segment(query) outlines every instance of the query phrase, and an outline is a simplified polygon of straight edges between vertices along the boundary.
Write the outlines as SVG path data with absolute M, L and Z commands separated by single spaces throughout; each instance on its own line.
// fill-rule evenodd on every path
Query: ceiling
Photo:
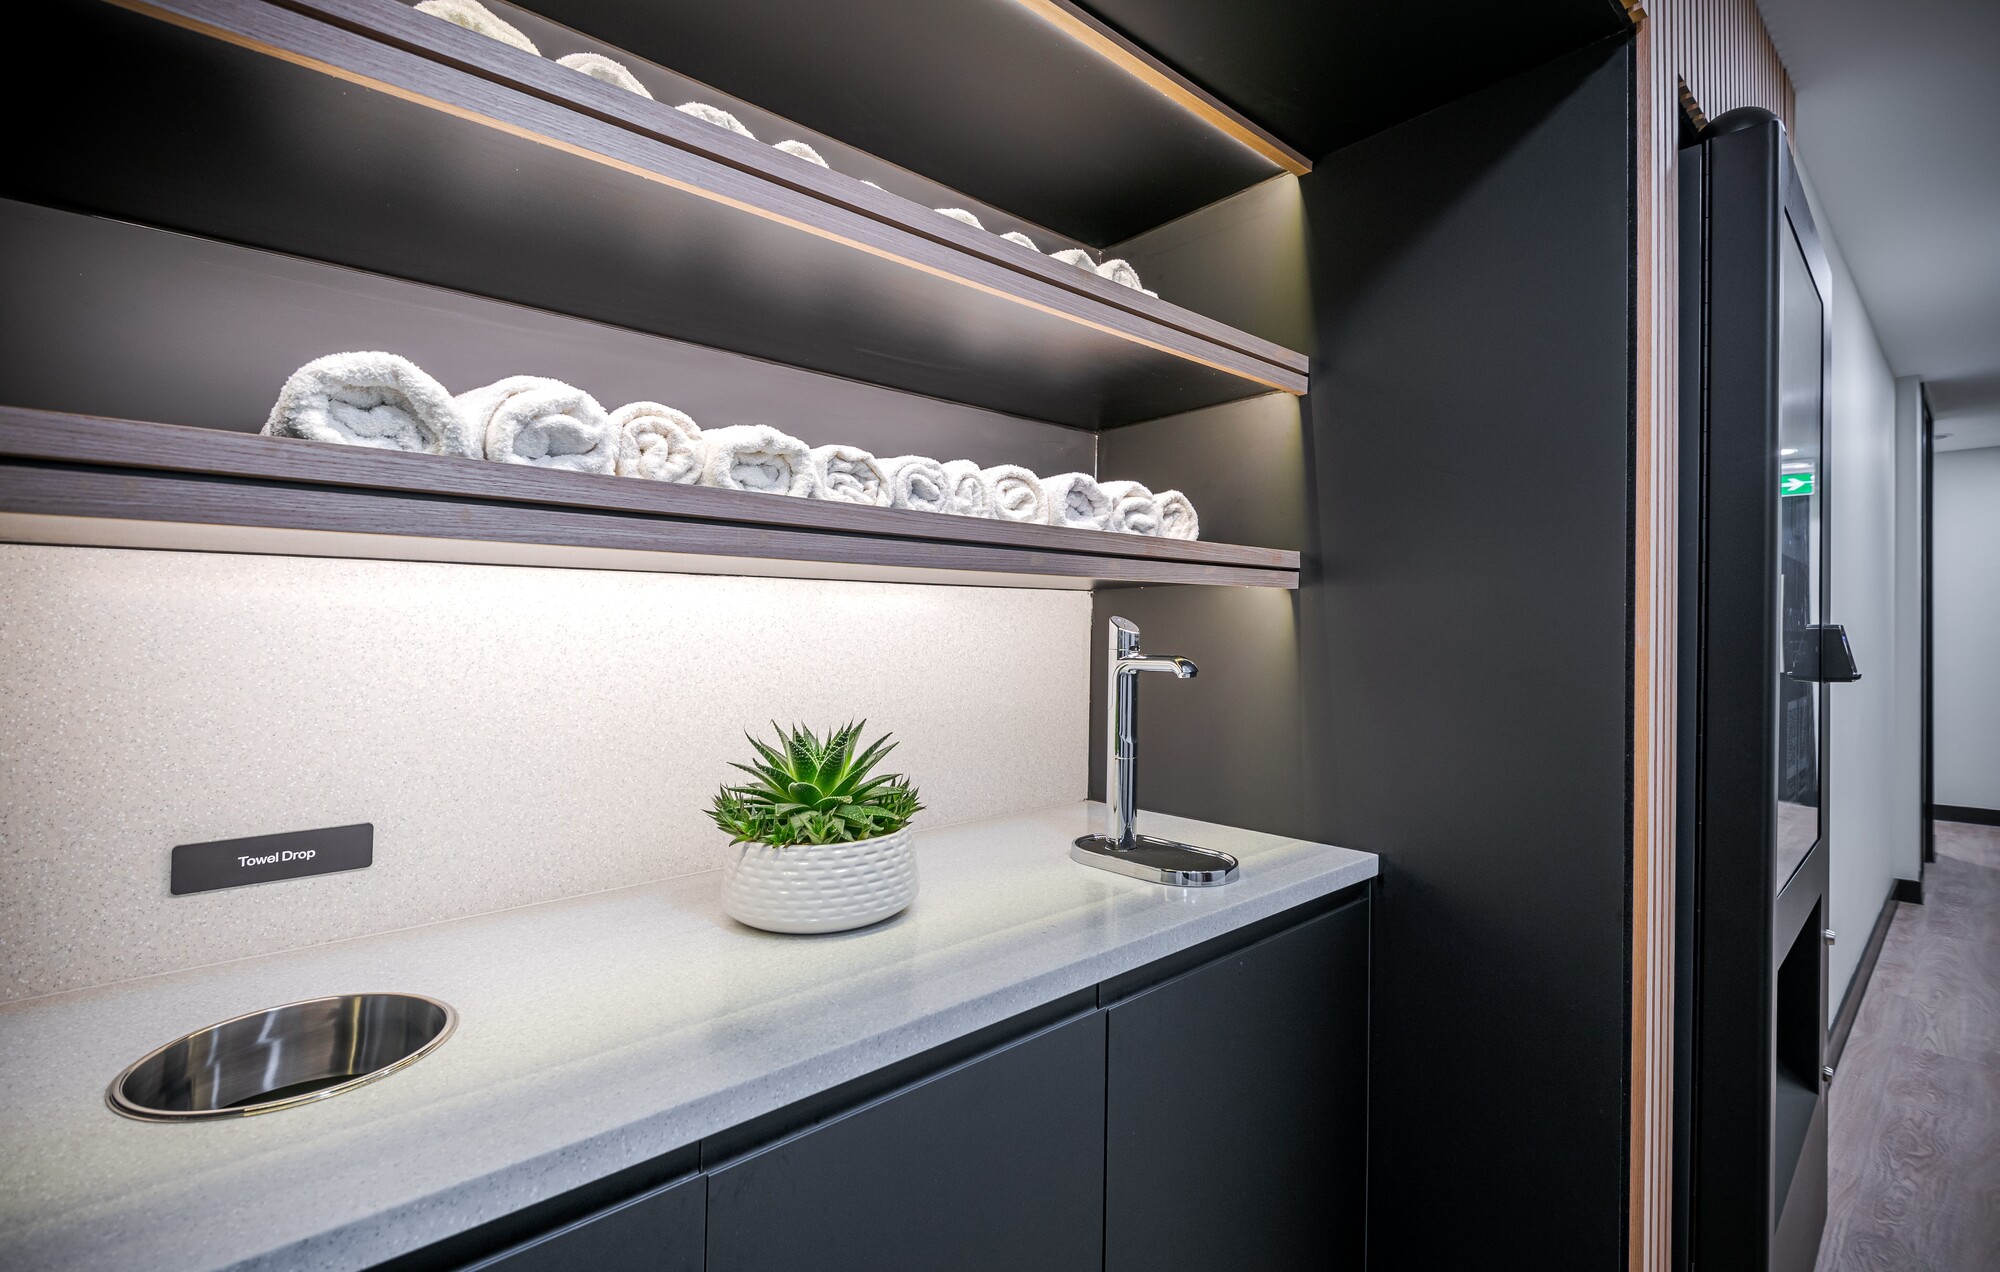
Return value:
M 1894 371 L 1926 380 L 1942 450 L 2000 445 L 2000 2 L 1980 0 L 1760 0 L 1760 9 L 1797 92 L 1796 145 Z

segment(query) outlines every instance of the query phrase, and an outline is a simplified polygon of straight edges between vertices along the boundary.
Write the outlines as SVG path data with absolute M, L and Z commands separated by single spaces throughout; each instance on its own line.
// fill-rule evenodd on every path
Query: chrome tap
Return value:
M 1114 615 L 1109 621 L 1106 686 L 1109 704 L 1106 716 L 1106 791 L 1112 837 L 1121 848 L 1129 848 L 1135 841 L 1136 804 L 1137 700 L 1137 674 L 1143 672 L 1170 672 L 1180 679 L 1195 678 L 1199 669 L 1190 660 L 1176 656 L 1146 656 L 1141 652 L 1139 628 L 1128 620 Z
M 1070 855 L 1078 862 L 1161 883 L 1182 886 L 1202 886 L 1224 883 L 1235 877 L 1238 863 L 1231 856 L 1175 842 L 1136 833 L 1137 675 L 1143 672 L 1170 672 L 1183 681 L 1197 676 L 1198 668 L 1190 659 L 1171 655 L 1147 656 L 1141 652 L 1139 628 L 1127 619 L 1113 615 L 1109 623 L 1106 671 L 1106 755 L 1105 776 L 1110 834 L 1089 834 L 1075 840 Z

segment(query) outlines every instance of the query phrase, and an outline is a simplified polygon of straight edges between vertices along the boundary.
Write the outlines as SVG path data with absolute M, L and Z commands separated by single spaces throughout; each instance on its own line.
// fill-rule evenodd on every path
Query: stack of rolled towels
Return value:
M 528 36 L 476 0 L 420 0 L 415 9 L 540 58 L 540 50 Z M 626 66 L 600 53 L 578 52 L 556 58 L 557 64 L 650 99 L 653 94 Z M 1051 253 L 1052 257 L 1153 297 L 1158 293 L 1145 289 L 1135 268 L 1122 258 L 1094 261 L 1084 249 L 1066 249 Z M 755 134 L 732 113 L 707 103 L 691 101 L 675 107 L 679 112 L 755 141 Z M 832 165 L 811 145 L 798 139 L 774 143 L 774 149 L 828 170 Z M 933 210 L 977 229 L 986 229 L 975 213 L 959 208 L 942 208 Z M 998 236 L 1032 251 L 1041 251 L 1028 235 L 1015 231 Z
M 414 7 L 421 12 L 505 44 L 532 56 L 544 56 L 536 44 L 522 31 L 476 0 L 421 0 Z M 599 52 L 577 52 L 555 58 L 557 64 L 651 100 L 652 93 L 627 66 Z M 755 140 L 753 133 L 730 112 L 701 102 L 688 102 L 675 108 L 693 117 Z M 774 148 L 822 167 L 830 166 L 810 144 L 793 140 L 776 144 Z
M 655 401 L 636 401 L 608 411 L 589 393 L 559 380 L 516 375 L 455 395 L 411 361 L 391 352 L 337 353 L 313 360 L 288 377 L 261 431 L 269 436 L 423 453 L 872 506 L 1189 540 L 1200 537 L 1196 509 L 1180 491 L 1153 492 L 1135 481 L 1099 481 L 1080 471 L 1044 478 L 1023 467 L 906 455 L 884 458 L 847 444 L 812 447 L 774 426 L 741 424 L 705 429 L 686 413 Z

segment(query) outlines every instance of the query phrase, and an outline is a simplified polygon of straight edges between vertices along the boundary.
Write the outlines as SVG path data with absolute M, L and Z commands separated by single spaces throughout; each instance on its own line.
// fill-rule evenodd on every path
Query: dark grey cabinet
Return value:
M 950 1069 L 709 1173 L 707 1269 L 711 1272 L 835 1272 L 933 1268 L 967 1272 L 1084 1272 L 1102 1267 L 1105 1064 L 1104 1016 L 1096 1010 Z
M 472 1265 L 466 1272 L 578 1272 L 702 1272 L 704 1265 L 705 1180 L 696 1176 L 644 1194 L 524 1242 Z
M 1360 899 L 1121 1000 L 1107 1009 L 1108 1038 L 1105 1272 L 1210 1272 L 1218 1268 L 1359 1270 L 1365 1254 L 1368 906 Z
M 1358 1270 L 1365 1255 L 1369 893 L 1357 886 L 1114 978 L 578 1190 L 380 1266 L 375 1272 L 918 1272 L 1213 1272 L 1214 1268 Z

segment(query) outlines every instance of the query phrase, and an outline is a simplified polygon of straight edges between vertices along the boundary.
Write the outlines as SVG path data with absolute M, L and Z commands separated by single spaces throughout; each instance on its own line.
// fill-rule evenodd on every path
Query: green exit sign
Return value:
M 1815 474 L 1811 472 L 1795 472 L 1781 474 L 1780 485 L 1781 496 L 1811 496 L 1815 490 Z

